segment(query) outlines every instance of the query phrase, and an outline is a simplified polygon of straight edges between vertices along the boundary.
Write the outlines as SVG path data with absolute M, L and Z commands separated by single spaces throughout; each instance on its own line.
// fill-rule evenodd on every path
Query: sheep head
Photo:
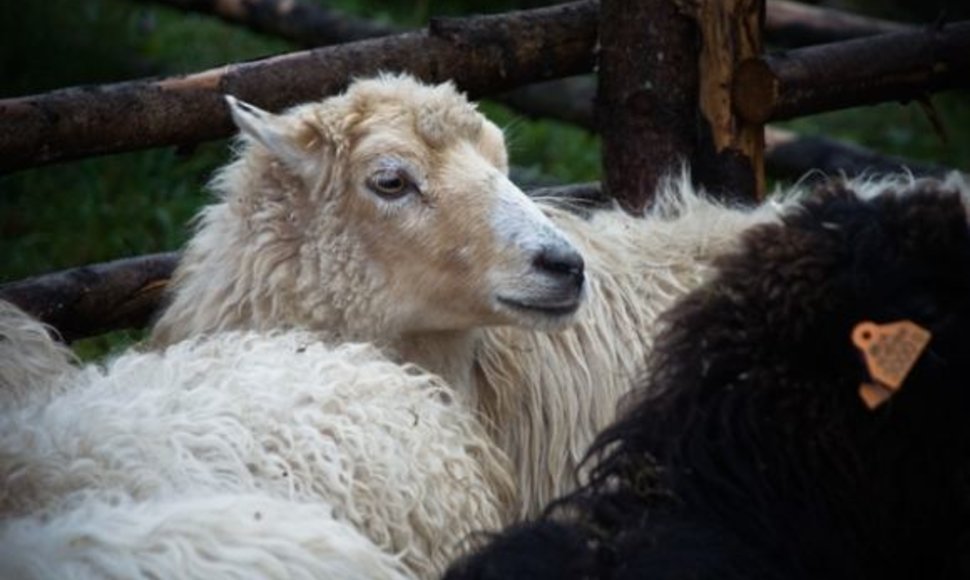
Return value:
M 319 317 L 325 295 L 330 304 L 343 301 L 347 307 L 338 324 L 364 324 L 385 334 L 456 330 L 499 324 L 553 328 L 571 320 L 585 297 L 583 259 L 568 240 L 521 190 L 507 178 L 507 156 L 502 131 L 482 116 L 451 84 L 428 86 L 406 76 L 383 76 L 353 83 L 346 93 L 275 115 L 227 96 L 230 111 L 245 140 L 240 159 L 216 181 L 237 213 L 252 228 L 284 242 L 294 270 L 286 292 L 303 292 L 290 301 L 306 307 L 293 313 L 305 325 L 333 325 L 333 315 Z M 321 287 L 339 285 L 346 297 L 327 296 Z M 240 171 L 251 186 L 239 187 Z

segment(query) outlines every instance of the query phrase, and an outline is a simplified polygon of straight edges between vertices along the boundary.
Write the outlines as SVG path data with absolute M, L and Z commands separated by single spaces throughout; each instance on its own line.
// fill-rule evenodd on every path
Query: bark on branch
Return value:
M 353 75 L 365 75 L 381 70 L 409 70 L 430 82 L 452 78 L 474 95 L 490 94 L 540 80 L 592 71 L 599 3 L 585 0 L 555 7 L 466 20 L 439 20 L 427 31 L 296 53 L 174 78 L 65 89 L 39 95 L 0 100 L 0 172 L 93 155 L 178 144 L 188 144 L 228 135 L 232 130 L 220 93 L 231 93 L 272 110 L 339 91 Z M 959 66 L 942 65 L 935 74 L 913 73 L 912 61 L 925 60 L 925 46 L 895 35 L 797 50 L 754 63 L 770 62 L 785 70 L 808 60 L 812 68 L 781 74 L 798 80 L 772 85 L 768 73 L 768 91 L 758 84 L 736 83 L 739 111 L 748 110 L 744 118 L 778 114 L 758 110 L 779 107 L 787 115 L 901 98 L 899 94 L 886 90 L 886 79 L 908 81 L 908 95 L 948 87 L 941 79 L 969 80 L 966 24 L 950 26 L 942 33 L 917 33 L 917 38 L 943 37 L 929 44 L 956 55 Z M 869 56 L 834 62 L 851 52 L 862 52 Z M 872 62 L 878 62 L 876 77 L 866 71 Z M 813 82 L 837 80 L 813 91 Z M 769 107 L 759 106 L 758 99 L 771 97 Z M 653 111 L 659 116 L 666 112 L 662 107 Z M 843 82 L 857 75 L 862 81 Z M 831 92 L 846 98 L 827 98 Z M 815 103 L 809 110 L 802 103 Z
M 799 179 L 805 177 L 808 172 L 817 171 L 820 175 L 839 175 L 855 176 L 865 173 L 886 173 L 906 170 L 917 176 L 942 177 L 953 169 L 898 157 L 885 155 L 860 146 L 825 137 L 800 135 L 786 130 L 769 128 L 765 131 L 767 168 L 771 174 L 782 178 Z
M 651 196 L 658 181 L 671 166 L 694 159 L 696 153 L 695 122 L 699 86 L 695 23 L 693 19 L 681 13 L 675 2 L 667 0 L 601 0 L 599 35 L 601 45 L 596 104 L 597 123 L 602 137 L 602 159 L 604 188 L 626 209 L 636 214 L 651 203 Z
M 822 44 L 887 33 L 913 31 L 917 28 L 910 25 L 843 12 L 785 0 L 768 0 L 765 27 L 766 40 L 772 44 L 787 47 L 796 47 Z
M 222 94 L 232 94 L 270 110 L 278 110 L 293 104 L 339 92 L 354 77 L 385 71 L 408 71 L 431 83 L 452 79 L 473 96 L 497 92 L 537 81 L 591 71 L 594 59 L 596 3 L 586 0 L 547 8 L 466 19 L 437 19 L 424 31 L 294 53 L 172 78 L 66 89 L 40 95 L 0 100 L 0 172 L 92 155 L 195 142 L 226 136 L 233 132 Z
M 113 330 L 146 326 L 160 304 L 165 288 L 177 262 L 178 254 L 173 252 L 136 257 L 60 271 L 0 285 L 0 298 L 9 301 L 43 322 L 56 328 L 65 340 L 71 341 Z
M 764 127 L 760 124 L 749 123 L 739 118 L 733 106 L 731 86 L 740 62 L 760 56 L 763 51 L 763 26 L 765 15 L 765 0 L 720 0 L 716 2 L 701 2 L 694 14 L 700 31 L 698 117 L 701 122 L 697 128 L 698 150 L 694 164 L 694 177 L 716 195 L 726 195 L 736 199 L 761 199 L 765 193 L 764 170 Z
M 764 0 L 720 0 L 716 2 L 679 3 L 668 0 L 601 0 L 599 85 L 596 99 L 598 124 L 603 138 L 602 154 L 605 188 L 634 215 L 650 205 L 660 178 L 680 162 L 690 162 L 694 179 L 712 195 L 734 200 L 758 198 L 763 189 L 763 133 L 761 125 L 740 120 L 732 107 L 731 85 L 739 62 L 760 55 Z
M 970 86 L 970 21 L 949 25 L 942 29 L 889 34 L 779 53 L 747 61 L 741 65 L 734 83 L 735 104 L 740 115 L 754 124 L 887 101 L 905 101 L 925 96 L 936 91 Z

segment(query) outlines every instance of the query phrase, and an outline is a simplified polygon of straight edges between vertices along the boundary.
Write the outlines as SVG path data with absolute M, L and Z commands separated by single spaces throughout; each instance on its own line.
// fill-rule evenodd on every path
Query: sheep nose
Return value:
M 584 261 L 581 255 L 573 249 L 556 246 L 546 246 L 536 255 L 533 261 L 534 268 L 550 276 L 572 282 L 577 288 L 581 287 L 584 281 Z

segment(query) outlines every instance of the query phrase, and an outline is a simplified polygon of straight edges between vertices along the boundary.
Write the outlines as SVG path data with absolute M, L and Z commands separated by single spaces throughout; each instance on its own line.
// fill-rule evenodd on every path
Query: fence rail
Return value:
M 229 65 L 193 74 L 160 79 L 63 89 L 43 94 L 0 100 L 0 172 L 89 156 L 188 143 L 229 136 L 233 129 L 222 94 L 231 94 L 272 111 L 340 92 L 352 78 L 384 71 L 407 71 L 429 82 L 453 81 L 474 96 L 500 92 L 533 82 L 592 71 L 594 61 L 596 2 L 582 1 L 552 7 L 477 18 L 448 18 L 433 20 L 427 30 L 283 55 L 257 61 Z
M 750 122 L 763 123 L 839 109 L 890 101 L 905 101 L 926 96 L 933 92 L 970 86 L 970 22 L 958 22 L 942 28 L 888 34 L 767 55 L 742 63 L 737 76 L 734 90 L 739 113 Z
M 229 135 L 233 130 L 221 94 L 232 94 L 272 111 L 341 91 L 349 79 L 383 70 L 408 71 L 431 83 L 451 79 L 474 97 L 495 94 L 538 81 L 591 72 L 594 66 L 599 2 L 584 0 L 554 7 L 472 18 L 434 20 L 427 30 L 294 53 L 175 77 L 61 89 L 48 93 L 0 100 L 0 173 L 89 156 L 205 141 Z M 877 102 L 912 98 L 924 93 L 970 85 L 970 23 L 956 23 L 938 31 L 905 32 L 788 51 L 749 62 L 736 85 L 739 112 L 752 123 Z M 875 66 L 890 82 L 879 84 L 863 72 Z M 812 89 L 816 81 L 824 81 L 823 89 Z M 869 56 L 864 62 L 852 55 L 862 53 Z M 863 80 L 851 82 L 854 74 Z

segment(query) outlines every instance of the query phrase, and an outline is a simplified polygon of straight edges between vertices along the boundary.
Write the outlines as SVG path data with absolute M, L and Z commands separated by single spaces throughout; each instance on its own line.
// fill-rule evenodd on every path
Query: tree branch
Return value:
M 817 170 L 820 175 L 836 175 L 842 173 L 848 176 L 854 176 L 866 173 L 885 173 L 906 170 L 917 176 L 941 177 L 953 170 L 940 166 L 882 154 L 863 147 L 824 137 L 799 135 L 787 130 L 769 128 L 766 132 L 766 155 L 769 170 L 773 175 L 795 179 L 804 178 L 809 171 Z
M 593 106 L 596 90 L 596 78 L 586 75 L 535 83 L 503 93 L 488 97 L 505 105 L 532 119 L 540 119 L 549 118 L 577 125 L 593 132 L 597 131 Z
M 733 88 L 737 110 L 748 122 L 757 123 L 787 119 L 821 112 L 889 101 L 905 101 L 942 90 L 970 86 L 970 21 L 949 25 L 941 30 L 895 33 L 773 54 L 743 62 L 736 76 Z
M 431 82 L 454 77 L 461 87 L 475 95 L 490 94 L 539 80 L 589 72 L 593 66 L 598 4 L 595 0 L 584 0 L 556 7 L 474 19 L 435 21 L 428 31 L 296 53 L 174 78 L 65 89 L 45 94 L 0 100 L 0 172 L 94 155 L 176 144 L 189 144 L 230 134 L 232 129 L 221 95 L 228 92 L 272 110 L 340 91 L 350 78 L 383 70 L 408 70 Z M 743 79 L 734 86 L 738 111 L 747 119 L 774 118 L 900 98 L 970 82 L 967 22 L 936 32 L 915 33 L 925 42 L 912 42 L 912 35 L 894 35 L 792 51 L 751 63 L 772 63 L 753 73 L 750 85 Z M 935 38 L 927 56 L 926 37 Z M 905 91 L 893 91 L 893 84 L 905 86 Z M 933 59 L 934 49 L 947 58 Z M 879 64 L 868 72 L 871 62 Z M 812 88 L 820 80 L 824 86 Z
M 221 94 L 232 94 L 272 111 L 341 91 L 352 78 L 384 71 L 408 71 L 431 83 L 452 79 L 473 96 L 497 92 L 540 80 L 572 75 L 591 70 L 594 59 L 596 3 L 586 0 L 547 8 L 477 18 L 432 20 L 428 30 L 284 55 L 253 62 L 235 64 L 185 76 L 88 87 L 69 88 L 40 95 L 0 100 L 0 172 L 92 155 L 195 142 L 229 135 L 233 129 Z
M 700 32 L 699 61 L 698 126 L 696 130 L 697 152 L 693 165 L 693 177 L 715 195 L 733 200 L 746 199 L 762 199 L 765 192 L 764 161 L 764 128 L 762 124 L 749 123 L 738 117 L 733 104 L 732 83 L 740 62 L 760 56 L 763 51 L 763 26 L 765 15 L 765 0 L 720 0 L 716 2 L 700 2 L 694 15 Z
M 768 0 L 765 28 L 766 40 L 775 45 L 786 47 L 798 47 L 843 41 L 868 36 L 898 32 L 915 31 L 916 27 L 910 25 L 843 12 L 785 0 Z
M 60 271 L 0 285 L 0 297 L 16 305 L 39 320 L 56 328 L 65 340 L 71 341 L 113 330 L 146 326 L 160 304 L 165 288 L 177 262 L 178 254 L 173 252 L 136 257 Z
M 632 213 L 638 213 L 649 204 L 656 185 L 668 168 L 681 162 L 693 160 L 696 154 L 695 123 L 699 82 L 695 42 L 697 31 L 693 19 L 681 13 L 675 2 L 668 0 L 602 0 L 599 26 L 600 54 L 597 95 L 595 102 L 597 123 L 602 139 L 602 161 L 604 188 Z

